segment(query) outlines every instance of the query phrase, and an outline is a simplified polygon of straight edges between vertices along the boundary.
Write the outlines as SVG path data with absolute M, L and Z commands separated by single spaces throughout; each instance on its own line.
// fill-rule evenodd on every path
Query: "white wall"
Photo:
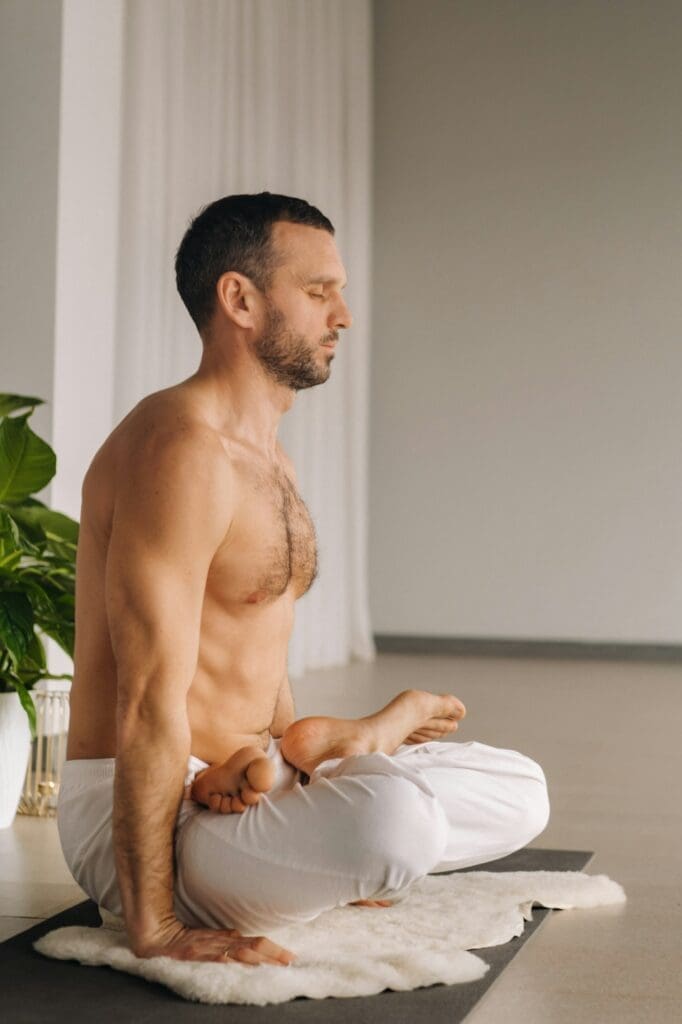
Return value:
M 57 173 L 59 146 L 59 97 L 62 5 L 60 0 L 2 0 L 0 11 L 0 150 L 2 154 L 2 187 L 0 191 L 0 307 L 2 311 L 1 368 L 0 391 L 42 398 L 46 404 L 37 408 L 29 421 L 32 429 L 50 443 L 52 435 L 57 202 Z M 49 501 L 49 487 L 38 494 L 41 500 Z
M 371 608 L 375 633 L 451 636 L 680 643 L 682 636 L 682 481 L 678 468 L 682 422 L 680 337 L 682 108 L 682 7 L 674 2 L 468 3 L 375 0 L 375 214 L 371 488 Z

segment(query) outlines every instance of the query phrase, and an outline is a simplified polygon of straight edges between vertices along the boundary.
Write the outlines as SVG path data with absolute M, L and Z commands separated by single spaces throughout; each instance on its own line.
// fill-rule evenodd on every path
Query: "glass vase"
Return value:
M 32 741 L 30 756 L 17 813 L 42 817 L 55 817 L 61 774 L 66 755 L 66 748 L 69 718 L 69 689 L 50 689 L 32 690 L 31 694 L 36 710 L 36 738 Z

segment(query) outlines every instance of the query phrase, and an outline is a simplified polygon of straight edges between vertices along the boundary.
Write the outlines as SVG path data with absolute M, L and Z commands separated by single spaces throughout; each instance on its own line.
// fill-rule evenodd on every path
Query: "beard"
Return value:
M 254 346 L 254 355 L 268 377 L 276 382 L 296 391 L 315 386 L 325 382 L 330 376 L 330 359 L 320 360 L 317 349 L 327 338 L 322 339 L 314 346 L 303 336 L 288 327 L 284 316 L 271 300 L 267 299 L 267 318 L 263 333 Z

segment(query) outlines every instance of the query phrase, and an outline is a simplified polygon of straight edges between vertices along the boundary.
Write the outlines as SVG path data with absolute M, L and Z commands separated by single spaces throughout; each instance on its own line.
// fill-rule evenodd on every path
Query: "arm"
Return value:
M 124 918 L 133 949 L 140 956 L 151 940 L 176 926 L 173 908 L 173 829 L 181 798 L 191 738 L 185 701 L 197 666 L 202 605 L 209 565 L 232 520 L 234 498 L 230 464 L 218 438 L 209 430 L 194 428 L 149 436 L 125 466 L 118 487 L 105 573 L 105 600 L 117 675 L 117 742 L 113 816 L 114 853 Z

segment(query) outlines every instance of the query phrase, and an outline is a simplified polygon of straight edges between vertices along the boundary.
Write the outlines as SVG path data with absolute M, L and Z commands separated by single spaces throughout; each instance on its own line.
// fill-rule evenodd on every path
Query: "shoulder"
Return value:
M 226 492 L 234 490 L 235 476 L 231 458 L 215 429 L 178 403 L 161 398 L 140 403 L 110 437 L 106 459 L 109 478 L 116 493 L 134 490 L 141 499 L 143 493 L 166 492 L 168 488 L 190 488 L 208 495 L 216 493 L 224 501 Z M 89 478 L 103 476 L 92 463 L 84 482 Z
M 222 442 L 220 433 L 204 419 L 200 417 L 194 409 L 173 393 L 160 392 L 143 399 L 133 410 L 124 433 L 126 455 L 134 458 L 136 452 L 152 449 L 158 451 L 173 451 L 191 458 L 193 452 L 215 456 L 229 463 L 229 454 Z

